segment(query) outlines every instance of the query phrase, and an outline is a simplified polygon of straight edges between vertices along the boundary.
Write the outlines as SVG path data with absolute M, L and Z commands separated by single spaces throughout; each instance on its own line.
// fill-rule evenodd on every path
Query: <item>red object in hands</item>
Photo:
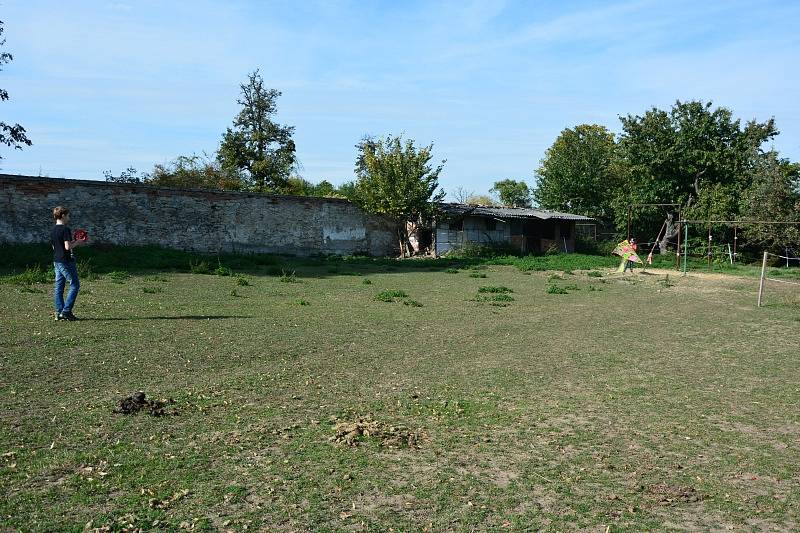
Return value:
M 75 239 L 80 241 L 84 241 L 88 240 L 88 233 L 85 229 L 79 229 L 74 232 L 74 237 Z

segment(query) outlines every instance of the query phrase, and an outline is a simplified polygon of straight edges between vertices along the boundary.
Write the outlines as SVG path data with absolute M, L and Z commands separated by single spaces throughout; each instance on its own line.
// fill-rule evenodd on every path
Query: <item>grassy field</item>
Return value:
M 10 279 L 0 287 L 0 391 L 2 395 L 0 449 L 0 529 L 47 530 L 177 530 L 533 530 L 796 529 L 800 523 L 800 286 L 769 286 L 767 306 L 756 310 L 754 277 L 658 271 L 621 276 L 609 269 L 614 259 L 563 258 L 478 261 L 263 260 L 239 263 L 228 257 L 234 276 L 188 274 L 188 266 L 127 273 L 97 252 L 90 258 L 100 279 L 86 279 L 75 313 L 85 320 L 73 323 L 52 321 L 50 285 Z M 115 413 L 120 399 L 139 390 L 164 401 L 164 416 Z M 7 275 L 39 260 L 33 249 L 18 249 Z

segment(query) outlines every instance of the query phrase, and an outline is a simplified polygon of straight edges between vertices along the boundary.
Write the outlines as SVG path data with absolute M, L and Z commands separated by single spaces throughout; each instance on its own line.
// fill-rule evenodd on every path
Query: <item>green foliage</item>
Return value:
M 0 145 L 4 145 L 16 149 L 22 149 L 23 146 L 29 146 L 33 143 L 27 136 L 25 128 L 19 124 L 10 124 L 0 121 Z M 12 54 L 3 51 L 0 55 L 0 71 L 2 71 L 2 67 L 13 60 Z M 8 92 L 0 87 L 0 102 L 8 100 L 9 96 Z M 5 40 L 2 36 L 4 30 L 3 25 L 3 21 L 0 21 L 0 47 L 5 44 Z M 0 160 L 2 160 L 3 156 L 0 156 Z
M 245 188 L 246 184 L 236 170 L 229 167 L 223 168 L 219 162 L 214 160 L 204 153 L 202 156 L 194 154 L 190 156 L 179 156 L 165 164 L 156 164 L 151 174 L 147 175 L 143 181 L 149 185 L 169 187 L 232 190 L 241 190 Z
M 309 306 L 311 305 L 309 301 L 301 298 L 302 299 L 298 299 L 294 302 L 298 305 L 303 306 Z
M 487 274 L 482 272 L 471 272 L 469 275 L 469 277 L 474 278 L 487 278 Z
M 448 268 L 443 272 L 450 274 L 458 274 L 459 272 L 460 271 L 456 268 Z
M 366 278 L 362 280 L 362 284 L 367 285 L 371 285 L 372 283 L 372 281 L 370 279 Z
M 130 278 L 130 274 L 126 271 L 112 271 L 107 274 L 108 279 L 115 283 L 122 283 L 126 280 Z
M 602 273 L 596 270 L 593 270 L 586 273 L 588 277 L 600 278 L 602 277 Z
M 438 191 L 438 177 L 443 168 L 444 160 L 437 168 L 431 165 L 433 144 L 418 149 L 412 140 L 403 140 L 401 136 L 387 136 L 384 140 L 366 137 L 357 145 L 358 153 L 355 170 L 357 177 L 354 200 L 361 208 L 370 213 L 387 216 L 395 221 L 401 254 L 410 254 L 406 223 L 408 221 L 420 222 L 430 220 L 434 213 L 436 203 L 441 202 L 445 195 L 444 191 Z
M 468 205 L 487 206 L 496 206 L 497 202 L 488 195 L 481 194 L 479 195 L 471 195 L 465 199 L 464 203 Z
M 415 300 L 404 300 L 403 303 L 404 305 L 414 307 L 423 307 L 423 304 Z
M 742 211 L 746 219 L 785 222 L 800 222 L 800 164 L 777 158 L 777 153 L 769 152 L 759 161 L 754 170 L 752 184 L 743 194 L 740 203 Z M 785 248 L 800 250 L 800 224 L 754 224 L 743 227 L 744 235 L 749 242 L 761 248 L 785 254 Z
M 101 277 L 96 273 L 93 270 L 90 259 L 82 260 L 77 262 L 77 267 L 79 278 L 83 280 L 93 281 L 97 280 Z
M 242 108 L 223 136 L 217 156 L 222 169 L 242 176 L 249 188 L 259 192 L 275 191 L 286 185 L 292 171 L 297 165 L 294 142 L 291 138 L 295 127 L 279 125 L 272 120 L 277 112 L 277 100 L 281 93 L 274 89 L 266 89 L 258 70 L 248 75 L 248 81 L 241 85 L 241 95 L 237 102 Z
M 566 294 L 568 293 L 566 289 L 556 285 L 549 285 L 546 292 L 549 294 Z
M 523 180 L 518 181 L 510 179 L 504 179 L 494 183 L 493 188 L 489 191 L 496 193 L 499 197 L 502 204 L 506 206 L 515 207 L 530 207 L 531 203 L 531 192 L 527 184 Z
M 231 276 L 233 272 L 232 271 L 229 267 L 220 264 L 214 271 L 214 274 L 218 276 Z
M 47 283 L 53 281 L 53 279 L 46 270 L 43 270 L 38 264 L 31 267 L 27 267 L 24 272 L 19 274 L 6 276 L 0 279 L 4 283 L 15 285 L 24 286 L 41 283 Z
M 572 128 L 564 129 L 546 153 L 537 172 L 537 187 L 532 193 L 537 204 L 543 208 L 580 214 L 601 220 L 613 220 L 612 202 L 618 186 L 619 171 L 615 162 L 616 145 L 613 134 L 603 126 L 592 124 L 582 124 Z
M 379 293 L 375 296 L 375 300 L 386 302 L 392 302 L 399 298 L 406 298 L 408 295 L 404 290 L 385 290 Z
M 508 287 L 502 286 L 483 286 L 478 289 L 478 293 L 511 293 L 514 291 Z
M 142 287 L 142 292 L 146 294 L 155 294 L 164 292 L 162 287 Z
M 615 267 L 620 262 L 616 256 L 599 256 L 573 253 L 569 254 L 557 254 L 538 256 L 531 255 L 522 257 L 507 256 L 488 259 L 486 264 L 513 265 L 523 271 L 571 270 L 586 270 Z
M 249 286 L 250 284 L 248 278 L 242 275 L 238 275 L 236 278 L 236 285 L 239 286 Z

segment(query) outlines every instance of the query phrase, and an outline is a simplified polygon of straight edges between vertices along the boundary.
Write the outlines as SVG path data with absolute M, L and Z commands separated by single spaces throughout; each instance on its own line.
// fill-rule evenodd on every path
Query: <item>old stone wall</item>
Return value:
M 273 253 L 294 255 L 363 253 L 375 256 L 394 254 L 395 238 L 391 226 L 386 220 L 366 214 L 347 200 L 288 196 L 269 196 L 250 193 L 162 188 L 143 185 L 110 183 L 98 181 L 46 178 L 0 174 L 0 243 L 35 243 L 48 241 L 53 208 L 58 205 L 69 207 L 71 214 L 71 227 L 88 229 L 91 242 L 124 245 L 154 245 L 176 249 L 201 252 Z

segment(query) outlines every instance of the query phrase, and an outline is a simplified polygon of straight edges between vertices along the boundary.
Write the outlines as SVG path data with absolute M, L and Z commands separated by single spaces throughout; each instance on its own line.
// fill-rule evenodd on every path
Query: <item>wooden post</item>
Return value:
M 689 225 L 686 223 L 684 223 L 684 248 L 683 271 L 683 275 L 685 276 L 687 272 L 688 246 L 688 229 Z
M 762 266 L 760 278 L 757 307 L 761 307 L 764 288 L 765 282 L 765 274 L 767 262 L 768 254 L 765 250 L 763 255 Z
M 680 259 L 681 237 L 682 223 L 681 213 L 679 209 L 678 214 L 678 229 L 676 251 L 676 270 L 680 270 Z
M 712 248 L 711 250 L 712 243 L 712 239 L 711 226 L 709 223 L 708 230 L 708 247 L 707 251 L 708 255 L 708 269 L 711 270 L 712 266 Z
M 734 235 L 733 256 L 733 261 L 735 262 L 737 258 L 737 254 L 738 234 L 738 226 L 734 225 Z

